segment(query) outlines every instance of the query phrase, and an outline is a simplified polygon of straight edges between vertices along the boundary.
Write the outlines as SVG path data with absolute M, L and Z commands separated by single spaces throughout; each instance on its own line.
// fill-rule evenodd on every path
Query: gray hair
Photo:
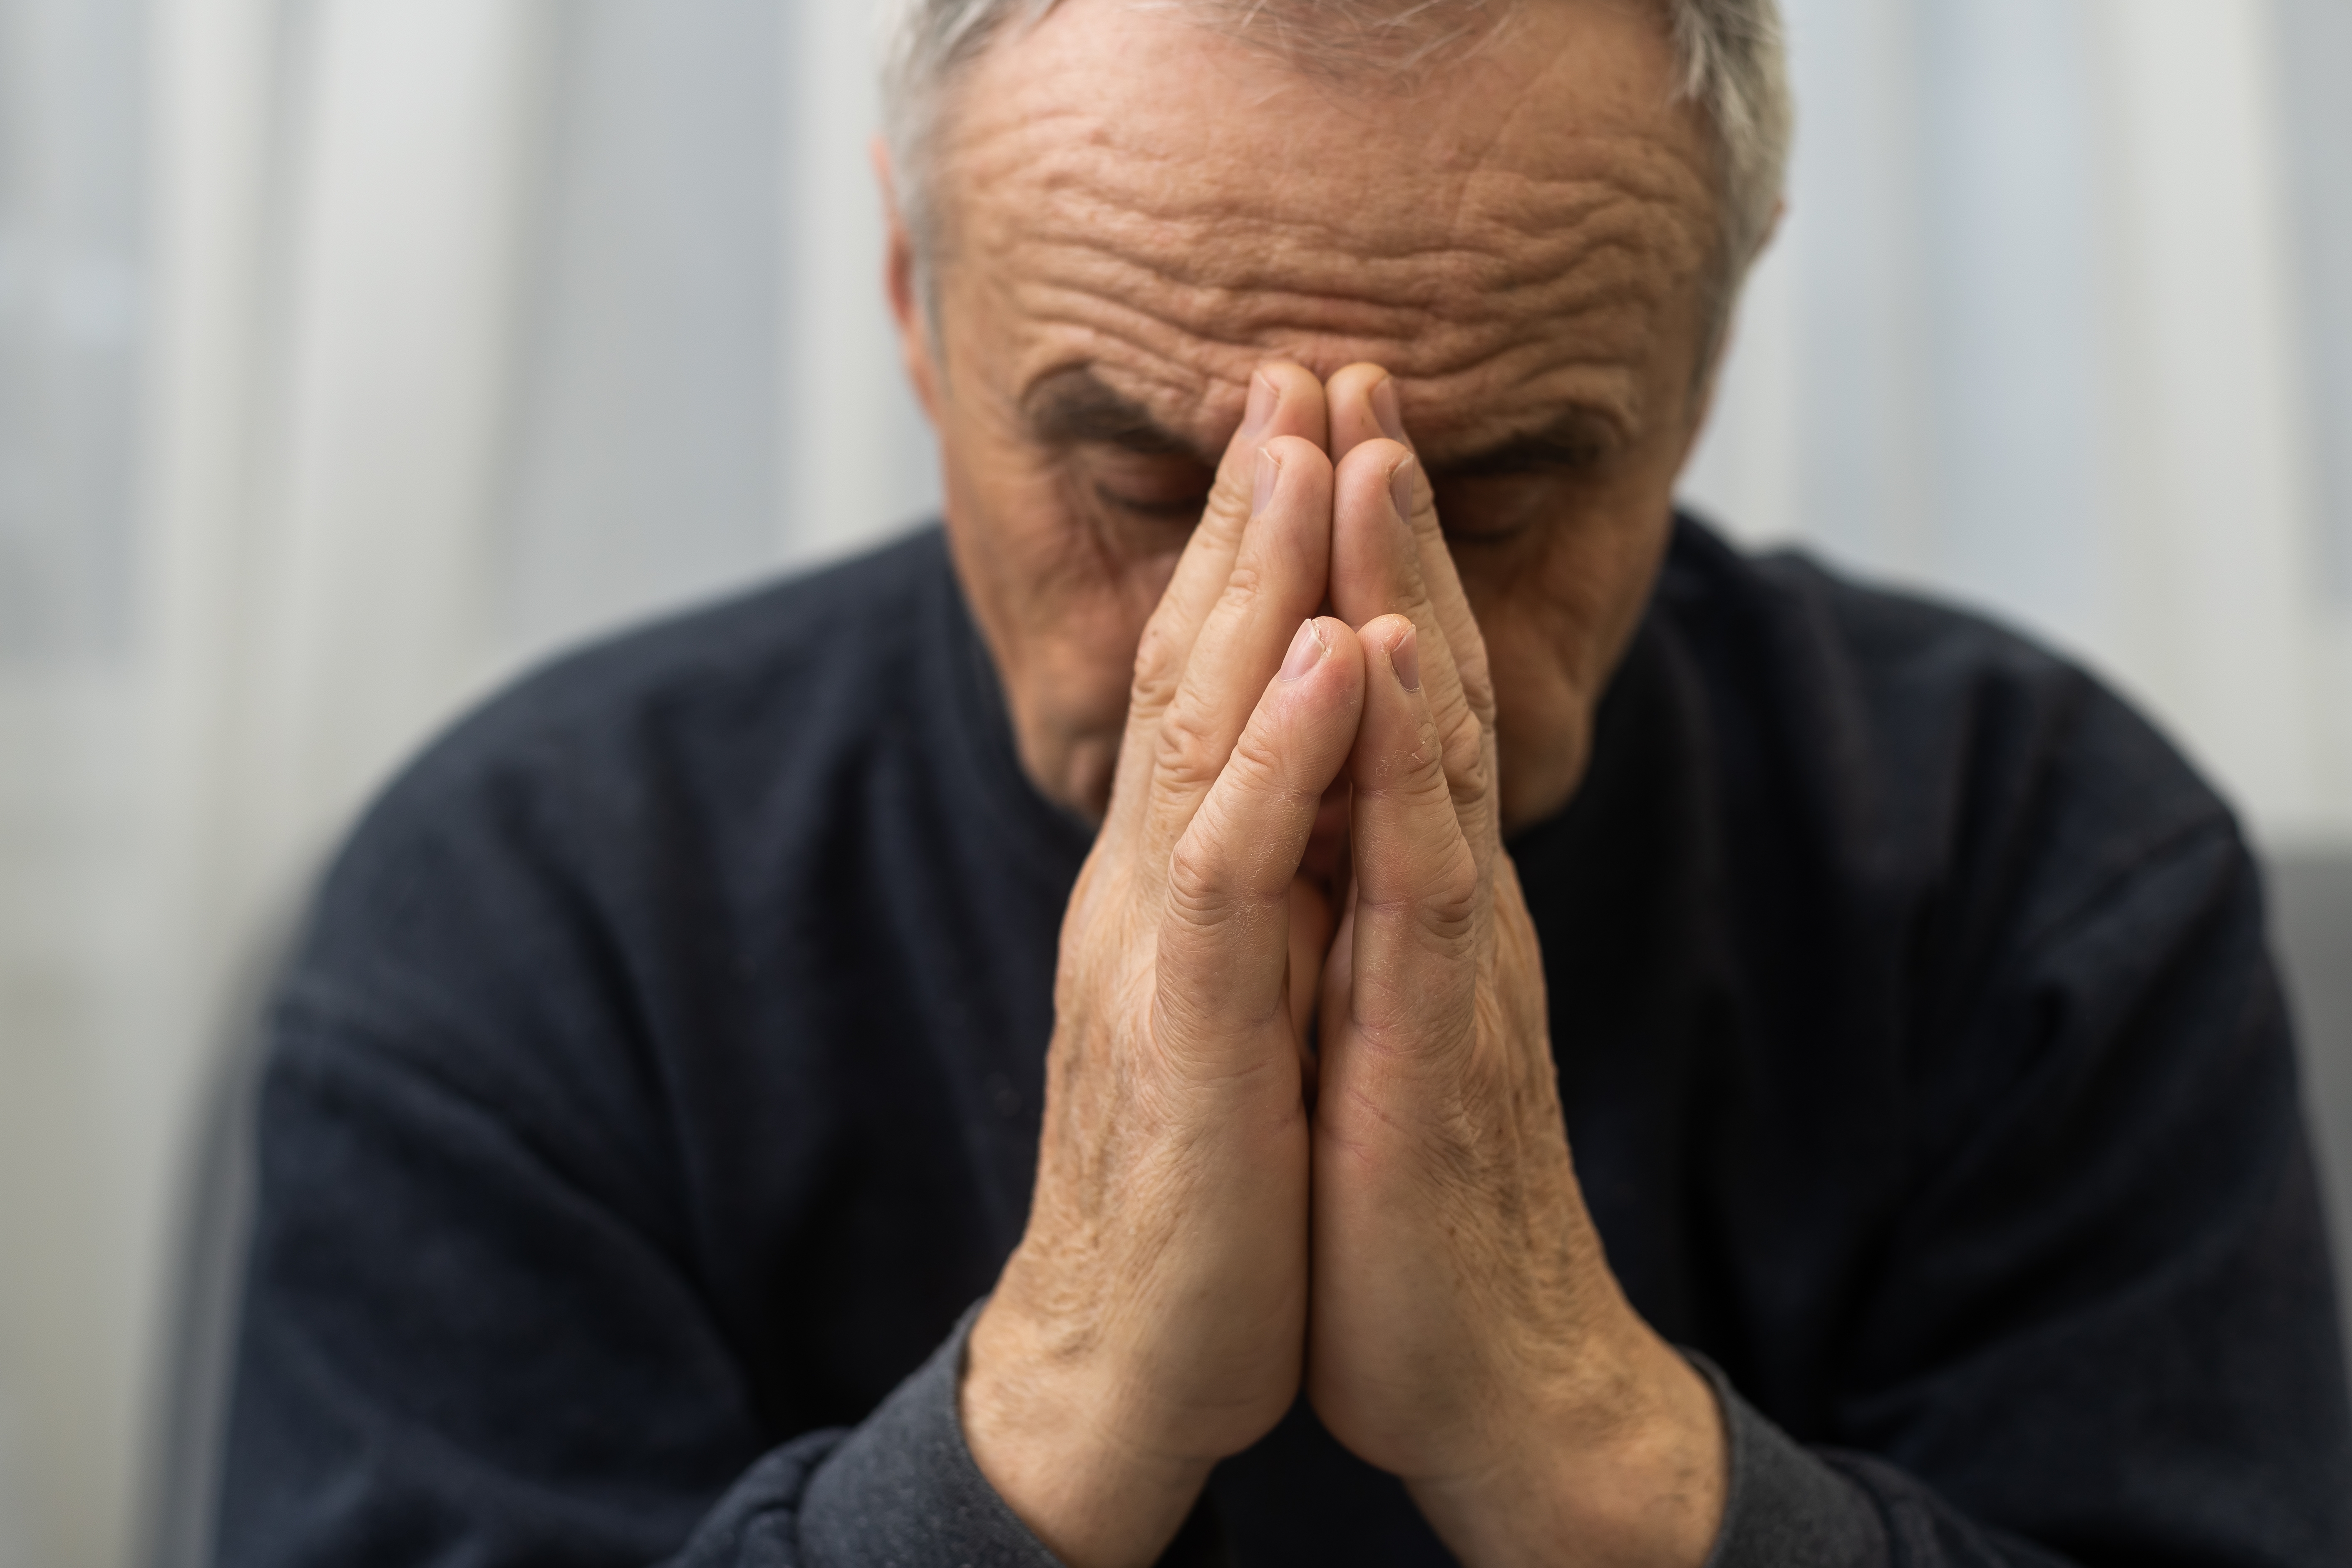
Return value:
M 1721 253 L 1712 311 L 1718 330 L 1742 276 L 1767 236 L 1780 200 L 1793 121 L 1778 0 L 1644 0 L 1663 12 L 1678 57 L 1678 100 L 1699 104 L 1713 132 L 1718 153 Z M 882 0 L 884 130 L 892 153 L 902 214 L 920 247 L 929 242 L 931 143 L 944 94 L 953 77 L 1008 28 L 1041 20 L 1060 0 Z M 1343 68 L 1381 58 L 1409 68 L 1437 55 L 1508 0 L 1134 0 L 1158 8 L 1173 5 L 1226 10 L 1240 27 L 1271 25 L 1286 50 L 1307 61 Z

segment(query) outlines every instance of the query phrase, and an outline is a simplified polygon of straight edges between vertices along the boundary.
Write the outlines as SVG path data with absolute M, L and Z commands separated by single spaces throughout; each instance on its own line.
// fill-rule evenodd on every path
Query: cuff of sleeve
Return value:
M 1886 1532 L 1875 1504 L 1859 1486 L 1790 1438 L 1738 1395 L 1720 1369 L 1701 1354 L 1685 1350 L 1684 1353 L 1714 1388 L 1723 1417 L 1727 1442 L 1728 1478 L 1724 1523 L 1706 1568 L 1864 1568 L 1888 1561 Z
M 959 1392 L 968 1338 L 981 1306 L 976 1303 L 937 1352 L 907 1380 L 835 1450 L 810 1480 L 800 1524 L 803 1556 L 811 1568 L 855 1568 L 887 1564 L 900 1568 L 1061 1568 L 1057 1560 L 1017 1519 L 980 1470 L 966 1444 L 959 1412 Z

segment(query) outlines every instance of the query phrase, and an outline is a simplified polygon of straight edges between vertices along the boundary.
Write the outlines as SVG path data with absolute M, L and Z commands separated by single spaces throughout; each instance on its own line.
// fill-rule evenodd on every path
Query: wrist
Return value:
M 1727 1491 L 1727 1447 L 1720 1408 L 1710 1384 L 1679 1352 L 1638 1322 L 1639 1332 L 1603 1371 L 1533 1390 L 1497 1427 L 1486 1463 L 1452 1475 L 1407 1481 L 1417 1506 L 1460 1561 L 1473 1568 L 1552 1568 L 1556 1564 L 1698 1568 L 1708 1559 L 1720 1529 Z
M 993 1299 L 972 1325 L 959 1392 L 959 1410 L 968 1448 L 980 1470 L 1019 1520 L 1068 1568 L 1124 1568 L 1155 1563 L 1196 1502 L 1215 1460 L 1171 1450 L 1141 1421 L 1110 1356 L 1098 1347 L 1078 1346 L 1026 1321 L 1015 1308 Z

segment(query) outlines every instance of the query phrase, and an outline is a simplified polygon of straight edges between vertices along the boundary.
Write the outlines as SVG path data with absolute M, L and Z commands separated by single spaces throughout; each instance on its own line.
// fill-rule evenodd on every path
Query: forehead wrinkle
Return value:
M 1244 295 L 1256 294 L 1384 310 L 1402 308 L 1467 321 L 1507 310 L 1534 289 L 1538 299 L 1562 279 L 1572 299 L 1577 273 L 1610 266 L 1614 252 L 1663 285 L 1687 283 L 1705 270 L 1710 240 L 1679 218 L 1678 203 L 1625 168 L 1549 179 L 1516 172 L 1491 172 L 1479 192 L 1464 189 L 1450 216 L 1424 213 L 1416 222 L 1369 224 L 1294 205 L 1269 211 L 1258 191 L 1228 189 L 1221 179 L 1175 192 L 1168 181 L 1121 179 L 1100 168 L 1056 168 L 1049 158 L 1013 175 L 1041 187 L 1033 199 L 994 203 L 985 250 L 1065 257 L 1097 255 L 1129 268 L 1143 286 L 1190 291 L 1197 302 L 1183 312 L 1202 321 L 1227 309 L 1249 309 Z M 1320 324 L 1337 331 L 1364 330 L 1345 319 Z
M 1156 258 L 1131 258 L 1092 245 L 1071 243 L 1049 249 L 1044 261 L 1003 279 L 1018 312 L 1042 323 L 1057 320 L 1078 324 L 1172 358 L 1192 358 L 1196 347 L 1262 353 L 1315 344 L 1349 345 L 1402 373 L 1443 375 L 1491 356 L 1496 342 L 1528 340 L 1636 357 L 1644 350 L 1657 312 L 1671 300 L 1671 287 L 1644 248 L 1605 237 L 1590 237 L 1578 247 L 1579 263 L 1515 287 L 1450 289 L 1438 297 L 1349 286 L 1322 289 L 1236 288 L 1190 282 L 1155 270 Z
M 1592 403 L 1630 428 L 1669 395 L 1656 364 L 1663 333 L 1681 337 L 1681 294 L 1709 268 L 1716 238 L 1713 172 L 1666 119 L 1664 85 L 1651 113 L 1644 69 L 1615 82 L 1565 57 L 1515 71 L 1489 113 L 1474 95 L 1464 110 L 1412 118 L 1321 114 L 1290 135 L 1212 81 L 1201 91 L 1164 76 L 1130 79 L 1125 67 L 1003 79 L 1003 90 L 972 106 L 957 162 L 979 287 L 1012 333 L 1006 368 L 1091 363 L 1188 429 L 1234 413 L 1253 364 L 1280 353 L 1328 372 L 1352 359 L 1373 359 L 1404 378 L 1417 439 L 1516 434 L 1532 406 L 1509 398 Z M 1686 384 L 1677 359 L 1673 392 Z
M 1435 455 L 1450 448 L 1492 446 L 1495 437 L 1514 435 L 1524 421 L 1511 416 L 1529 407 L 1575 406 L 1593 410 L 1629 437 L 1640 433 L 1647 403 L 1640 358 L 1601 350 L 1561 353 L 1556 345 L 1503 337 L 1448 364 L 1417 363 L 1412 356 L 1384 353 L 1357 339 L 1319 356 L 1305 344 L 1287 345 L 1291 357 L 1310 364 L 1320 357 L 1327 371 L 1365 359 L 1387 364 L 1406 389 L 1416 433 Z M 1083 365 L 1107 384 L 1149 409 L 1166 429 L 1188 433 L 1205 448 L 1231 433 L 1218 419 L 1235 414 L 1251 373 L 1268 356 L 1267 344 L 1213 342 L 1182 333 L 1135 334 L 1116 321 L 1056 321 L 1028 348 L 1014 383 L 1020 398 L 1055 374 Z
M 1024 72 L 1004 54 L 984 60 L 982 73 L 1007 72 L 997 91 L 976 95 L 956 142 L 978 189 L 1028 185 L 1030 200 L 990 203 L 997 218 L 1081 213 L 1096 226 L 1165 225 L 1164 242 L 1202 262 L 1245 266 L 1255 248 L 1230 244 L 1231 229 L 1248 223 L 1286 236 L 1286 261 L 1322 245 L 1360 265 L 1368 257 L 1427 255 L 1435 264 L 1465 266 L 1490 290 L 1555 262 L 1528 242 L 1542 231 L 1580 226 L 1592 207 L 1627 197 L 1654 206 L 1654 237 L 1668 250 L 1711 255 L 1715 224 L 1712 151 L 1688 106 L 1675 105 L 1668 37 L 1645 20 L 1638 55 L 1609 75 L 1595 76 L 1590 49 L 1531 46 L 1525 61 L 1487 58 L 1460 73 L 1428 110 L 1396 113 L 1397 102 L 1419 104 L 1419 89 L 1401 99 L 1322 83 L 1333 110 L 1266 128 L 1250 110 L 1256 97 L 1308 84 L 1297 71 L 1232 66 L 1235 44 L 1185 28 L 1203 47 L 1179 47 L 1186 70 L 1133 79 L 1067 37 Z M 1361 171 L 1356 179 L 1333 178 L 1334 168 Z M 1382 163 L 1403 178 L 1377 178 Z
M 1429 332 L 1366 331 L 1360 324 L 1318 324 L 1296 313 L 1278 315 L 1267 310 L 1255 320 L 1223 312 L 1197 322 L 1178 321 L 1133 304 L 1118 296 L 1087 289 L 1038 289 L 1024 295 L 1025 313 L 1059 344 L 1080 339 L 1205 374 L 1213 366 L 1234 366 L 1235 379 L 1246 379 L 1246 366 L 1278 354 L 1328 373 L 1348 363 L 1368 360 L 1384 364 L 1398 375 L 1447 376 L 1489 360 L 1517 335 L 1506 331 Z
M 1384 363 L 1399 376 L 1416 438 L 1433 461 L 1446 461 L 1458 452 L 1482 450 L 1524 432 L 1529 412 L 1571 407 L 1589 410 L 1632 440 L 1644 429 L 1649 393 L 1640 353 L 1609 344 L 1563 352 L 1561 344 L 1506 335 L 1440 364 L 1414 353 L 1382 352 L 1382 346 L 1352 339 L 1318 356 L 1310 343 L 1279 345 L 1291 358 L 1328 370 L 1364 359 Z M 1122 311 L 1114 318 L 1040 320 L 1029 342 L 1014 353 L 1013 397 L 1020 399 L 1057 373 L 1082 366 L 1205 451 L 1228 439 L 1252 372 L 1269 355 L 1270 344 L 1211 341 Z
M 1284 289 L 1234 289 L 1161 281 L 1158 287 L 1135 289 L 1116 270 L 1099 281 L 1083 277 L 1030 279 L 1016 294 L 1038 319 L 1119 316 L 1144 321 L 1170 337 L 1237 348 L 1264 347 L 1276 340 L 1300 337 L 1379 343 L 1409 342 L 1436 335 L 1474 335 L 1481 322 L 1446 318 L 1426 307 L 1381 298 Z
M 1115 161 L 1108 165 L 1066 145 L 1055 145 L 1006 169 L 1003 184 L 1031 184 L 1031 199 L 1003 205 L 993 229 L 1035 228 L 1045 238 L 1060 228 L 1097 240 L 1111 235 L 1134 235 L 1133 249 L 1158 240 L 1164 249 L 1196 258 L 1259 257 L 1326 251 L 1352 266 L 1370 260 L 1430 261 L 1460 258 L 1497 270 L 1491 281 L 1510 281 L 1561 264 L 1542 251 L 1544 238 L 1596 223 L 1624 222 L 1689 242 L 1672 177 L 1661 180 L 1639 144 L 1608 168 L 1595 168 L 1612 149 L 1594 146 L 1572 171 L 1473 170 L 1446 178 L 1443 203 L 1425 194 L 1383 211 L 1377 182 L 1366 189 L 1317 180 L 1272 193 L 1261 172 L 1233 172 L 1210 163 L 1167 164 L 1142 176 Z
M 1165 220 L 1223 205 L 1238 217 L 1273 195 L 1294 222 L 1318 194 L 1334 193 L 1354 212 L 1395 184 L 1374 180 L 1349 192 L 1330 179 L 1332 119 L 1309 120 L 1274 138 L 1191 105 L 1101 104 L 1035 100 L 1016 90 L 1009 100 L 971 116 L 953 142 L 952 157 L 971 189 L 1031 183 L 1043 199 L 1118 206 Z M 1415 177 L 1430 183 L 1409 204 L 1436 217 L 1440 230 L 1453 229 L 1475 208 L 1504 205 L 1484 197 L 1489 187 L 1576 184 L 1596 163 L 1608 166 L 1600 177 L 1667 206 L 1712 210 L 1711 170 L 1692 151 L 1612 115 L 1605 103 L 1560 123 L 1559 107 L 1523 82 L 1509 95 L 1507 111 L 1469 144 L 1445 124 L 1382 152 L 1383 124 L 1350 115 L 1340 142 L 1359 159 L 1402 156 Z M 1370 238 L 1360 226 L 1349 232 L 1357 245 Z M 1295 167 L 1303 177 L 1294 183 L 1284 178 Z
M 1697 253 L 1660 246 L 1638 212 L 1618 204 L 1595 207 L 1595 220 L 1551 231 L 1516 247 L 1454 244 L 1381 256 L 1318 242 L 1309 235 L 1268 236 L 1266 242 L 1213 246 L 1170 241 L 1164 230 L 1128 228 L 1110 222 L 1056 224 L 1013 245 L 1004 280 L 1015 287 L 1064 287 L 1124 294 L 1164 315 L 1206 324 L 1233 317 L 1306 315 L 1322 330 L 1384 334 L 1381 321 L 1416 331 L 1517 316 L 1529 303 L 1546 313 L 1606 300 L 1655 302 L 1691 273 Z
M 1653 399 L 1641 358 L 1596 347 L 1562 353 L 1559 345 L 1504 339 L 1441 365 L 1350 342 L 1318 354 L 1315 344 L 1285 344 L 1283 354 L 1328 374 L 1345 363 L 1367 360 L 1385 364 L 1398 377 L 1416 440 L 1437 458 L 1452 450 L 1483 448 L 1517 432 L 1518 416 L 1529 409 L 1573 405 L 1591 409 L 1628 441 L 1638 440 L 1648 427 Z M 1171 343 L 1140 342 L 1112 328 L 1072 324 L 1028 344 L 1013 384 L 1025 390 L 1058 371 L 1084 364 L 1106 383 L 1152 410 L 1158 422 L 1208 450 L 1229 437 L 1248 378 L 1270 354 L 1265 345 L 1217 345 L 1193 340 Z

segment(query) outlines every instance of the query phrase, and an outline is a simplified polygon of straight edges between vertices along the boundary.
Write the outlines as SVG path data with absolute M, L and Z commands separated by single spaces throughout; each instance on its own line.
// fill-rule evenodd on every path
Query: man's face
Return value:
M 1522 825 L 1564 805 L 1584 770 L 1593 707 L 1645 603 L 1668 531 L 1673 481 L 1696 433 L 1705 300 L 1718 237 L 1711 144 L 1694 110 L 1672 103 L 1673 51 L 1651 6 L 1617 0 L 1532 0 L 1474 50 L 1413 79 L 1374 69 L 1341 80 L 1304 71 L 1181 15 L 1111 0 L 1067 0 L 1044 25 L 991 48 L 955 93 L 934 161 L 933 332 L 921 318 L 902 237 L 894 270 L 909 365 L 940 431 L 951 550 L 1005 686 L 1024 765 L 1049 795 L 1097 815 L 1107 800 L 1138 637 L 1202 507 L 1216 457 L 1240 423 L 1255 367 L 1286 357 L 1324 376 L 1361 360 L 1387 367 L 1493 662 L 1507 823 Z

